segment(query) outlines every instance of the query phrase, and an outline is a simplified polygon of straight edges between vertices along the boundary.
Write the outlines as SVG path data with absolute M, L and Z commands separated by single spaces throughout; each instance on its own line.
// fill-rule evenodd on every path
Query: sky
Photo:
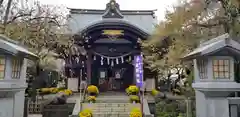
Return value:
M 176 3 L 177 0 L 116 0 L 119 4 L 120 5 L 120 9 L 125 10 L 155 10 L 156 8 L 156 15 L 159 20 L 163 20 L 166 9 L 171 7 L 172 5 Z M 69 8 L 73 8 L 90 9 L 105 9 L 106 5 L 110 0 L 37 0 L 41 2 L 39 3 L 45 4 L 58 5 L 65 6 Z

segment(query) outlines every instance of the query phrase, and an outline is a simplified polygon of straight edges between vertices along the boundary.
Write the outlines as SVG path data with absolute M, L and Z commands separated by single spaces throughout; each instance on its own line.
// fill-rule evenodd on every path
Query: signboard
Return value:
M 141 88 L 143 88 L 143 59 L 142 55 L 136 55 L 138 56 L 134 56 L 134 61 L 135 73 L 136 85 Z

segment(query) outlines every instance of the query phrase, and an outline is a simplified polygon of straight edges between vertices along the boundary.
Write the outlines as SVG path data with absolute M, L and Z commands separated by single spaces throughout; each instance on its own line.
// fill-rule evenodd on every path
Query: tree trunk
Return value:
M 11 7 L 12 0 L 8 0 L 7 7 L 5 13 L 4 20 L 3 24 L 4 22 L 4 29 L 7 23 L 10 11 Z

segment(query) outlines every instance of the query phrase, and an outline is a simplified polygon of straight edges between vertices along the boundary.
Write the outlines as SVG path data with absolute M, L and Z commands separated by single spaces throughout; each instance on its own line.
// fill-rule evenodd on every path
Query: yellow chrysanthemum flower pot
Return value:
M 59 91 L 58 88 L 50 88 L 52 94 L 53 93 L 54 94 L 58 92 Z
M 139 96 L 135 95 L 130 95 L 130 102 L 133 103 L 133 102 L 138 103 L 140 102 L 140 100 Z
M 137 95 L 139 91 L 139 88 L 138 87 L 134 85 L 130 85 L 126 90 L 127 94 L 131 95 L 129 94 L 133 95 Z
M 94 96 L 88 96 L 87 101 L 88 99 L 88 103 L 89 102 L 95 103 L 96 101 L 96 97 Z
M 71 94 L 72 96 L 72 91 L 68 89 L 63 91 L 66 95 L 70 96 Z
M 142 117 L 142 114 L 140 109 L 138 108 L 133 108 L 130 113 L 129 117 Z
M 89 109 L 85 109 L 79 113 L 79 117 L 92 117 L 92 111 Z
M 151 91 L 152 96 L 156 96 L 159 92 L 158 90 L 154 89 Z
M 99 92 L 98 88 L 95 86 L 93 85 L 91 85 L 87 87 L 87 91 L 89 95 L 90 94 L 92 96 L 96 96 Z

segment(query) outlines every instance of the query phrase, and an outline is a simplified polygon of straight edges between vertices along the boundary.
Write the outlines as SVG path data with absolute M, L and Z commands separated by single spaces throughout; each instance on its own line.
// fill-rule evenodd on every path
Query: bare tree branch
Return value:
M 8 20 L 9 15 L 12 2 L 12 0 L 8 0 L 7 7 L 5 13 L 4 20 L 3 24 L 4 23 L 5 26 Z

